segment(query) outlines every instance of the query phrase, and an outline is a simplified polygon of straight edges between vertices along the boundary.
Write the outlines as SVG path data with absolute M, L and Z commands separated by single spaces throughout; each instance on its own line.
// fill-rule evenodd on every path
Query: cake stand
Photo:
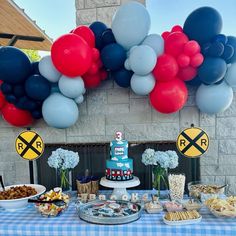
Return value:
M 135 187 L 139 185 L 140 183 L 140 181 L 138 177 L 134 176 L 132 180 L 122 181 L 112 181 L 105 178 L 107 177 L 102 177 L 100 183 L 101 185 L 105 187 L 114 188 L 113 191 L 112 195 L 115 195 L 117 198 L 117 200 L 122 200 L 122 196 L 125 195 L 127 195 L 129 200 L 131 198 L 126 189 L 127 188 Z

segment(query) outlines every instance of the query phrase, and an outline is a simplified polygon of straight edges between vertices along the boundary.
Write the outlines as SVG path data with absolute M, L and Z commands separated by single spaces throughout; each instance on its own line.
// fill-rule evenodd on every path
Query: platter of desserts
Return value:
M 105 201 L 98 200 L 82 205 L 81 204 L 78 208 L 79 217 L 83 220 L 91 223 L 102 224 L 107 224 L 111 225 L 129 223 L 139 219 L 141 216 L 142 208 L 139 204 L 126 201 L 116 200 L 107 200 Z
M 51 190 L 40 196 L 38 200 L 42 201 L 40 202 L 42 203 L 36 203 L 35 206 L 39 213 L 41 213 L 42 216 L 49 217 L 54 217 L 59 215 L 67 209 L 69 204 L 69 195 L 62 193 L 62 192 L 61 188 L 56 188 L 53 190 Z M 56 200 L 61 200 L 62 204 L 58 201 Z M 43 203 L 43 201 L 48 201 L 45 203 Z M 55 201 L 51 203 L 50 202 L 50 201 Z
M 236 218 L 236 196 L 232 196 L 225 199 L 215 198 L 208 199 L 205 203 L 206 207 L 207 206 L 211 213 L 217 217 L 228 218 Z
M 14 211 L 27 207 L 28 203 L 28 199 L 39 196 L 40 195 L 46 191 L 46 189 L 44 186 L 36 184 L 21 184 L 17 185 L 13 185 L 5 187 L 5 191 L 4 191 L 0 189 L 0 207 L 4 208 L 6 210 L 10 211 Z
M 152 201 L 145 203 L 145 209 L 149 214 L 153 214 L 160 213 L 162 210 L 163 212 L 163 208 L 161 204 L 158 200 L 152 200 Z
M 163 220 L 165 224 L 170 225 L 181 225 L 194 224 L 198 223 L 202 220 L 202 216 L 195 210 L 191 211 L 184 211 L 172 212 L 168 212 L 163 216 Z

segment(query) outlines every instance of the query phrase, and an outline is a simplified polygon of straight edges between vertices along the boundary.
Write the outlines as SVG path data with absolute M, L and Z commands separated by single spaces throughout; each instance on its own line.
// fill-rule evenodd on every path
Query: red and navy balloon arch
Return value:
M 13 126 L 30 126 L 35 119 L 43 118 L 49 126 L 57 128 L 67 128 L 75 124 L 79 116 L 78 104 L 83 103 L 85 90 L 98 87 L 103 80 L 112 78 L 121 87 L 131 87 L 132 91 L 139 95 L 148 95 L 153 108 L 162 113 L 173 113 L 183 108 L 188 98 L 188 89 L 186 84 L 197 86 L 196 103 L 200 111 L 209 114 L 214 114 L 225 111 L 231 104 L 233 97 L 233 89 L 236 85 L 236 37 L 221 34 L 222 26 L 222 18 L 218 11 L 210 7 L 202 7 L 192 12 L 185 21 L 183 27 L 176 25 L 169 31 L 164 32 L 161 36 L 157 34 L 148 34 L 151 22 L 148 12 L 142 4 L 135 2 L 128 2 L 118 9 L 113 19 L 111 29 L 101 22 L 95 22 L 88 26 L 80 26 L 70 32 L 58 38 L 53 44 L 51 50 L 51 56 L 47 56 L 35 63 L 31 63 L 27 56 L 20 50 L 14 47 L 0 47 L 0 78 L 1 82 L 0 101 L 0 107 L 3 119 Z

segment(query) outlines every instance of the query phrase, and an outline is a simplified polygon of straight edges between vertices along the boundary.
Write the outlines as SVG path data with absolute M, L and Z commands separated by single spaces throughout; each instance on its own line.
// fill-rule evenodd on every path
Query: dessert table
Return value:
M 217 218 L 209 213 L 206 208 L 202 208 L 200 212 L 202 216 L 202 220 L 199 224 L 176 226 L 165 225 L 162 219 L 164 212 L 159 214 L 147 214 L 144 210 L 140 219 L 132 223 L 121 225 L 98 225 L 85 222 L 79 219 L 74 203 L 72 202 L 67 210 L 58 217 L 47 218 L 40 215 L 36 210 L 33 204 L 30 204 L 26 209 L 13 212 L 7 212 L 0 208 L 0 236 L 72 236 L 76 235 L 85 236 L 100 236 L 104 235 L 109 236 L 113 235 L 126 236 L 153 236 L 151 235 L 180 236 L 186 235 L 203 236 L 236 235 L 236 219 L 227 219 Z M 128 191 L 131 192 L 139 192 L 140 195 L 149 191 Z M 102 194 L 110 194 L 112 191 L 102 191 Z

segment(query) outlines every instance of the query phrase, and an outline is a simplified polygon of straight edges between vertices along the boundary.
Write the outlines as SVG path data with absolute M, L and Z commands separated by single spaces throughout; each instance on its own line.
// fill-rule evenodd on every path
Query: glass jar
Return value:
M 169 188 L 171 201 L 182 201 L 183 199 L 185 184 L 185 182 L 186 178 L 184 174 L 169 174 L 168 177 Z

